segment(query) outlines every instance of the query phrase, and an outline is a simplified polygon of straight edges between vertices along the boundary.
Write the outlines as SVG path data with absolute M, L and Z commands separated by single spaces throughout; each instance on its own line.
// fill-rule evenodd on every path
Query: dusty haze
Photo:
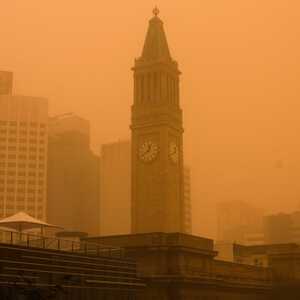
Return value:
M 194 233 L 212 237 L 215 233 L 215 205 L 218 201 L 239 199 L 248 201 L 263 208 L 268 212 L 296 210 L 300 201 L 300 144 L 299 140 L 300 122 L 299 118 L 300 104 L 300 3 L 296 0 L 255 0 L 249 1 L 231 0 L 143 1 L 49 0 L 9 0 L 1 2 L 0 19 L 0 69 L 15 71 L 15 93 L 47 97 L 50 101 L 51 114 L 73 111 L 91 121 L 94 150 L 98 151 L 100 144 L 129 137 L 130 106 L 132 102 L 133 88 L 131 68 L 135 58 L 140 55 L 152 9 L 156 4 L 160 8 L 173 58 L 177 60 L 183 74 L 181 80 L 181 101 L 184 112 L 185 142 L 185 159 L 192 169 Z

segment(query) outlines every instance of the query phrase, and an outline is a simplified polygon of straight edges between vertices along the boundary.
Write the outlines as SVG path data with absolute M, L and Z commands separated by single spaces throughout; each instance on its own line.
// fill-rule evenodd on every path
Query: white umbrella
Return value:
M 0 220 L 0 227 L 4 227 L 21 232 L 24 230 L 27 230 L 37 228 L 41 228 L 42 233 L 43 232 L 43 228 L 47 227 L 50 228 L 62 228 L 62 227 L 55 225 L 54 225 L 41 221 L 30 216 L 24 212 L 19 212 L 9 217 Z

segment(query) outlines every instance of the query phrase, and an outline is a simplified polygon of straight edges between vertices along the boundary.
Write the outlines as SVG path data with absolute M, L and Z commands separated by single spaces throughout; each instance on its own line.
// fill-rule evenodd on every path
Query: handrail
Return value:
M 121 248 L 92 242 L 80 241 L 75 241 L 53 237 L 42 236 L 36 234 L 19 232 L 0 229 L 0 234 L 2 235 L 2 239 L 0 241 L 2 243 L 13 245 L 20 245 L 26 247 L 32 247 L 62 251 L 65 251 L 79 254 L 83 254 L 87 256 L 94 256 L 116 258 L 124 258 L 124 250 Z

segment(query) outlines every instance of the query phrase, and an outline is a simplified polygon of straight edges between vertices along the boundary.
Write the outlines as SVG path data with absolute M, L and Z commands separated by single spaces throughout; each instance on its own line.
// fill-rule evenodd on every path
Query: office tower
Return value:
M 99 157 L 92 152 L 90 148 L 90 127 L 88 121 L 80 117 L 73 114 L 65 114 L 49 118 L 49 136 L 48 159 L 48 200 L 47 219 L 49 223 L 53 223 L 61 226 L 67 230 L 86 232 L 90 234 L 98 234 L 99 224 Z
M 100 234 L 103 235 L 126 234 L 130 233 L 131 229 L 131 162 L 130 158 L 131 152 L 131 142 L 127 140 L 102 145 L 101 151 L 100 176 Z
M 217 224 L 218 228 L 217 235 L 217 241 L 228 242 L 233 242 L 245 244 L 260 244 L 264 242 L 262 224 L 263 216 L 262 212 L 258 209 L 243 201 L 225 201 L 218 204 L 217 209 Z
M 131 148 L 131 144 L 129 140 L 124 140 L 102 145 L 101 151 L 100 184 L 100 234 L 105 235 L 128 234 L 131 230 Z M 190 170 L 187 166 L 184 169 L 184 206 L 182 210 L 182 217 L 184 220 L 185 232 L 191 233 L 191 188 L 190 184 L 191 179 Z M 119 220 L 116 222 L 112 222 L 112 220 Z
M 134 70 L 134 95 L 131 120 L 132 146 L 132 233 L 163 232 L 185 232 L 183 212 L 184 206 L 183 161 L 183 135 L 182 112 L 179 99 L 179 78 L 180 72 L 176 61 L 172 59 L 161 19 L 156 14 L 150 21 L 141 57 L 135 60 Z
M 192 222 L 191 195 L 191 171 L 189 167 L 185 166 L 184 167 L 183 171 L 184 173 L 183 177 L 184 187 L 184 204 L 183 209 L 184 217 L 184 231 L 187 233 L 191 234 L 192 232 Z
M 0 95 L 0 217 L 5 217 L 20 211 L 24 211 L 36 218 L 44 220 L 46 212 L 46 187 L 47 165 L 47 132 L 48 110 L 47 100 L 38 98 L 8 95 Z M 6 92 L 10 92 L 9 88 Z
M 13 82 L 13 74 L 12 72 L 4 71 L 0 71 L 0 95 L 10 95 L 12 94 Z
M 271 244 L 294 243 L 300 244 L 300 211 L 296 211 L 291 213 L 282 213 L 270 215 L 264 217 L 264 231 L 265 239 L 266 243 Z

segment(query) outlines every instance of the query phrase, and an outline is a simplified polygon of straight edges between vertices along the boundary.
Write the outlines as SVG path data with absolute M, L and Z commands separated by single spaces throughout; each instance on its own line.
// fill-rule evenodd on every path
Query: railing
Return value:
M 33 234 L 9 231 L 0 229 L 0 242 L 3 243 L 13 245 L 17 245 L 30 248 L 39 248 L 51 250 L 56 250 L 69 252 L 79 254 L 83 254 L 89 256 L 93 256 L 115 258 L 124 258 L 124 250 L 121 248 L 104 245 L 96 243 L 70 240 L 44 236 Z

